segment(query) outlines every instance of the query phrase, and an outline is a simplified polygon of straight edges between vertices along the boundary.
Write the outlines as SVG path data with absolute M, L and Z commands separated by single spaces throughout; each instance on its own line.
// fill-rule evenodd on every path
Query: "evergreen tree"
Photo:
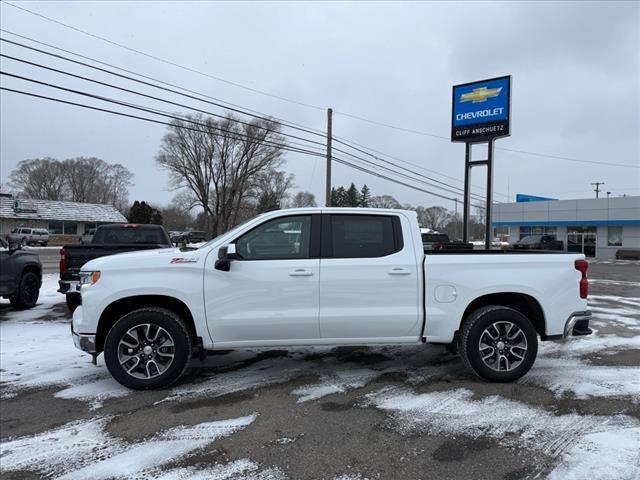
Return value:
M 337 188 L 332 188 L 331 197 L 331 207 L 343 207 L 347 206 L 346 201 L 347 191 L 341 186 Z
M 162 224 L 162 215 L 160 211 L 143 201 L 141 202 L 136 200 L 131 207 L 127 216 L 127 222 L 141 224 Z
M 360 194 L 354 183 L 351 183 L 350 187 L 346 190 L 346 194 L 345 201 L 347 207 L 356 207 L 360 206 Z
M 371 195 L 369 187 L 365 184 L 364 184 L 360 192 L 360 206 L 364 208 L 366 208 L 370 206 Z

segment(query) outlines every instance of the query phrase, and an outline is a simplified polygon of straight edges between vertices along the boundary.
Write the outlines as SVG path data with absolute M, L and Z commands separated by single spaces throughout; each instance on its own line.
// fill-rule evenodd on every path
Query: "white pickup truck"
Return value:
M 380 209 L 311 208 L 274 211 L 259 216 L 214 239 L 196 250 L 164 249 L 120 254 L 91 260 L 82 267 L 81 306 L 75 310 L 71 329 L 77 347 L 96 356 L 103 351 L 107 369 L 122 385 L 139 390 L 166 386 L 180 378 L 194 356 L 203 358 L 207 350 L 279 346 L 403 344 L 438 343 L 458 352 L 472 372 L 490 381 L 509 382 L 519 378 L 529 370 L 536 358 L 538 341 L 589 334 L 587 263 L 582 255 L 550 252 L 458 251 L 447 250 L 425 254 L 415 212 Z

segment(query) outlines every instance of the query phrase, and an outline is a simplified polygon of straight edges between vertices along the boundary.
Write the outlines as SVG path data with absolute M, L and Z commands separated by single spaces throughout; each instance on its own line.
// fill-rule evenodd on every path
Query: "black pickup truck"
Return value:
M 60 251 L 60 267 L 59 292 L 66 295 L 67 306 L 73 312 L 80 302 L 79 287 L 79 272 L 82 266 L 91 260 L 104 256 L 134 251 L 173 247 L 167 231 L 161 226 L 142 224 L 112 224 L 98 227 L 90 243 L 79 245 L 67 245 L 62 247 Z
M 42 281 L 42 266 L 38 254 L 32 251 L 19 248 L 20 243 L 10 245 L 0 238 L 0 296 L 9 299 L 13 308 L 18 309 L 30 308 L 36 305 L 39 295 L 39 291 Z
M 512 245 L 512 249 L 517 250 L 564 250 L 564 244 L 562 241 L 556 240 L 556 237 L 552 235 L 530 235 L 524 237 Z

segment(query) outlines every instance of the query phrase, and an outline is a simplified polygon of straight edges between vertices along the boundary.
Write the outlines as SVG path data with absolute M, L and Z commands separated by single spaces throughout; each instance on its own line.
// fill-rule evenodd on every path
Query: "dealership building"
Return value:
M 126 219 L 120 212 L 110 205 L 44 200 L 33 200 L 17 198 L 10 194 L 0 193 L 0 236 L 5 237 L 14 229 L 20 227 L 30 227 L 47 229 L 51 236 L 50 243 L 56 244 L 56 236 L 61 241 L 72 241 L 82 235 L 90 229 L 102 224 L 115 223 L 126 223 Z
M 563 242 L 565 251 L 583 253 L 590 257 L 606 259 L 615 258 L 617 250 L 626 249 L 640 249 L 640 196 L 611 197 L 591 199 L 561 200 L 518 194 L 515 203 L 501 203 L 493 205 L 492 222 L 496 237 L 508 237 L 508 242 L 513 243 L 528 235 L 545 234 L 552 235 Z

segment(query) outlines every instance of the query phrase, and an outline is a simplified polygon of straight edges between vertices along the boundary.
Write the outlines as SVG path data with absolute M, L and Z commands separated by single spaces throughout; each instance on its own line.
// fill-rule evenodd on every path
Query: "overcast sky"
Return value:
M 640 15 L 639 2 L 487 2 L 410 3 L 176 2 L 102 2 L 18 2 L 21 6 L 76 27 L 176 63 L 256 89 L 317 106 L 334 108 L 334 134 L 403 159 L 427 170 L 407 167 L 459 187 L 463 184 L 464 146 L 441 138 L 413 134 L 367 123 L 339 114 L 346 113 L 447 138 L 450 133 L 451 88 L 454 84 L 512 74 L 512 137 L 496 141 L 497 147 L 613 164 L 640 166 Z M 48 156 L 60 159 L 79 156 L 93 156 L 126 165 L 136 176 L 130 199 L 148 200 L 164 206 L 173 198 L 165 175 L 153 161 L 166 127 L 22 96 L 1 92 L 0 171 L 3 184 L 19 160 Z M 287 120 L 324 130 L 327 113 L 253 92 L 147 58 L 3 4 L 1 8 L 1 28 Z M 541 194 L 559 198 L 593 198 L 591 182 L 606 182 L 602 189 L 616 195 L 640 195 L 640 170 L 526 155 L 498 149 L 495 154 L 495 200 L 503 202 L 517 193 Z M 453 203 L 338 165 L 334 165 L 333 184 L 368 183 L 374 195 L 391 194 L 403 203 L 453 207 Z M 324 197 L 324 160 L 288 152 L 286 169 L 296 175 L 297 189 L 313 191 L 321 204 Z M 145 100 L 2 59 L 2 70 L 149 105 Z M 113 82 L 112 78 L 3 43 L 1 52 Z M 95 104 L 100 103 L 3 77 L 2 86 Z M 482 185 L 483 175 L 479 168 L 472 183 Z M 3 32 L 5 39 L 20 40 Z

